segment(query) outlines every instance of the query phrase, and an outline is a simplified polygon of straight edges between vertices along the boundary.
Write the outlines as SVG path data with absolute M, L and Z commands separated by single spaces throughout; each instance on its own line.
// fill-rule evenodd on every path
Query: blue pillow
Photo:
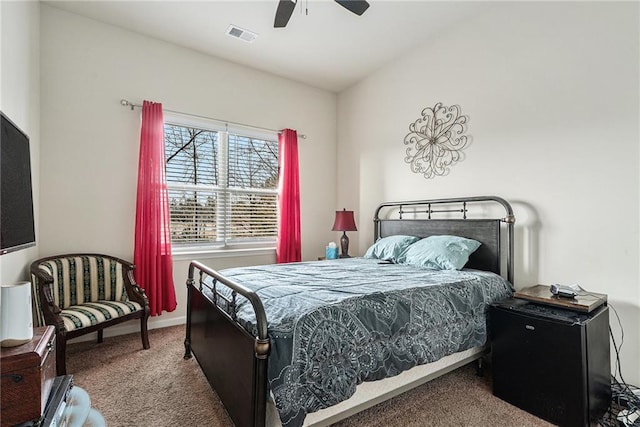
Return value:
M 412 244 L 421 239 L 417 237 L 404 235 L 395 235 L 378 239 L 364 254 L 364 258 L 368 258 L 390 260 L 396 261 L 401 254 Z
M 482 244 L 477 241 L 457 236 L 443 235 L 426 237 L 410 246 L 399 258 L 399 262 L 406 264 L 438 270 L 461 270 L 467 262 L 469 257 Z

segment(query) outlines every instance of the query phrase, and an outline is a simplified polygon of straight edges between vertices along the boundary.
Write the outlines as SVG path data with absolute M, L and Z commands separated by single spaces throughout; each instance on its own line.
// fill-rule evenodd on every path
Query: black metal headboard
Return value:
M 514 273 L 513 268 L 514 235 L 513 230 L 515 219 L 510 204 L 502 198 L 494 196 L 473 197 L 397 202 L 390 202 L 379 205 L 374 214 L 374 239 L 387 236 L 400 234 L 417 236 L 422 238 L 434 235 L 454 235 L 477 240 L 483 244 L 471 256 L 465 267 L 489 271 L 500 275 L 503 255 L 501 244 L 503 231 L 506 230 L 506 258 L 507 280 L 513 284 Z M 478 205 L 496 204 L 504 209 L 505 215 L 497 218 L 466 218 L 471 204 Z M 459 217 L 451 218 L 452 214 Z M 433 218 L 434 214 L 440 218 Z

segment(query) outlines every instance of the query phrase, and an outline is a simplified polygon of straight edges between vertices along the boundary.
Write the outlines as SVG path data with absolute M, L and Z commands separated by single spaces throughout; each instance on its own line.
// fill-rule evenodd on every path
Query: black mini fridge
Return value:
M 494 395 L 530 413 L 560 426 L 587 426 L 593 424 L 606 412 L 611 400 L 611 385 L 609 330 L 609 310 L 605 304 L 588 313 L 580 313 L 565 309 L 542 305 L 519 299 L 511 299 L 489 306 L 489 323 Z

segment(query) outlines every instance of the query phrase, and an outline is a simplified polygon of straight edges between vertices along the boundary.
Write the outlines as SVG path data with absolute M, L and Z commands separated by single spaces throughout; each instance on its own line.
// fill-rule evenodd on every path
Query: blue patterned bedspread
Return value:
M 487 305 L 512 295 L 512 287 L 506 280 L 496 274 L 474 270 L 450 271 L 434 271 L 406 265 L 379 264 L 377 260 L 358 258 L 259 266 L 222 270 L 221 274 L 255 291 L 263 302 L 269 326 L 268 330 L 271 341 L 268 374 L 270 387 L 284 427 L 302 426 L 306 414 L 336 404 L 350 397 L 359 383 L 394 376 L 417 365 L 433 362 L 445 356 L 484 344 L 487 338 L 486 323 Z M 238 318 L 248 331 L 255 333 L 255 317 L 250 303 L 245 300 L 239 303 Z

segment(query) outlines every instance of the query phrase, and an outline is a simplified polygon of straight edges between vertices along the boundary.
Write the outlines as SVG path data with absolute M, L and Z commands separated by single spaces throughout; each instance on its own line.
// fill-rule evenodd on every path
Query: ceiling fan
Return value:
M 279 0 L 274 21 L 274 28 L 282 28 L 286 26 L 292 14 L 298 0 Z M 360 16 L 369 8 L 369 2 L 362 0 L 334 0 L 339 4 L 356 15 Z

